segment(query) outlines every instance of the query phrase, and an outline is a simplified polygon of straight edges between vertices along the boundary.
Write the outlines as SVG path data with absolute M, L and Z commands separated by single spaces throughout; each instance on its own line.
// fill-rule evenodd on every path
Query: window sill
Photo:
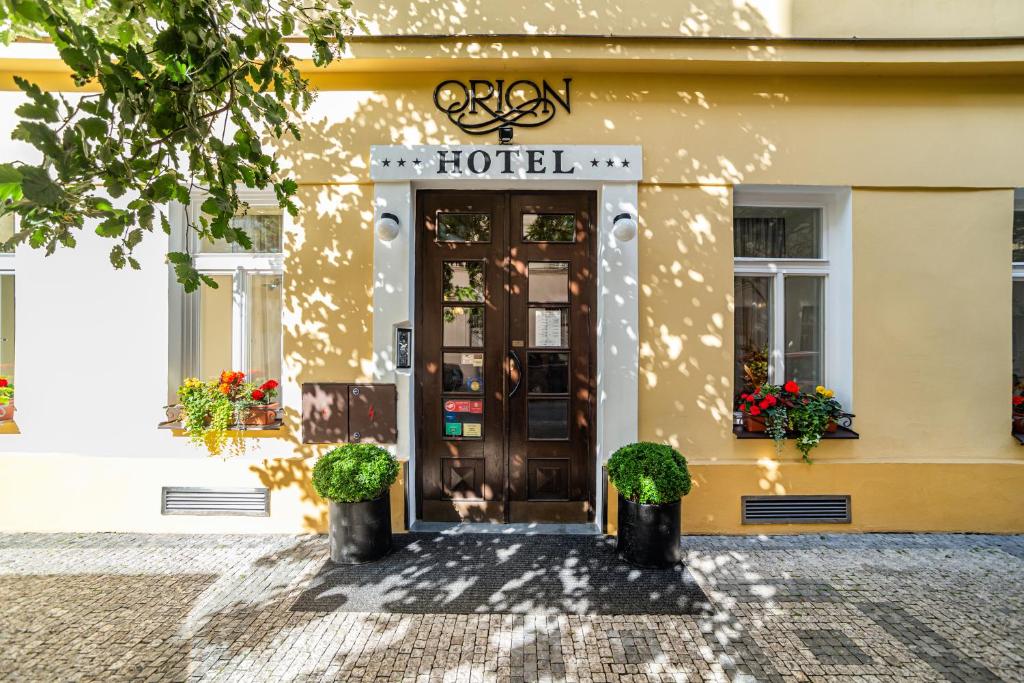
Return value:
M 13 434 L 19 434 L 21 433 L 15 421 L 13 420 L 7 420 L 0 422 L 0 435 Z
M 278 432 L 283 431 L 283 426 L 282 421 L 279 417 L 275 422 L 267 425 L 232 425 L 228 432 L 246 433 L 251 432 L 257 433 Z M 179 421 L 166 421 L 158 424 L 158 429 L 184 433 L 184 429 Z
M 821 436 L 822 440 L 839 440 L 860 439 L 860 434 L 847 427 L 839 426 L 835 432 L 826 432 Z M 770 440 L 771 436 L 766 432 L 751 432 L 746 430 L 744 426 L 740 425 L 733 425 L 733 433 L 737 439 L 755 439 Z M 797 438 L 795 433 L 788 432 L 786 436 L 787 440 Z

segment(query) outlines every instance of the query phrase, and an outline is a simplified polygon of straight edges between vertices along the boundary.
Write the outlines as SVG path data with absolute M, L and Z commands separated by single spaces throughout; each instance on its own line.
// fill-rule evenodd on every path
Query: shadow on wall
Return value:
M 753 128 L 739 107 L 720 107 L 706 89 L 711 80 L 640 75 L 587 79 L 592 84 L 574 91 L 572 116 L 557 118 L 543 129 L 517 131 L 517 143 L 537 143 L 658 145 L 660 159 L 670 159 L 700 180 L 701 186 L 673 184 L 679 173 L 644 162 L 648 183 L 640 193 L 640 257 L 641 437 L 671 443 L 690 457 L 713 460 L 717 454 L 698 451 L 699 444 L 731 444 L 732 374 L 731 184 L 742 182 L 746 173 L 771 166 L 776 144 Z M 370 144 L 425 144 L 494 143 L 494 139 L 467 138 L 434 109 L 431 99 L 435 79 L 423 74 L 321 74 L 312 78 L 322 91 L 301 127 L 301 140 L 287 138 L 276 144 L 284 170 L 299 179 L 301 210 L 285 237 L 284 386 L 297 388 L 286 406 L 284 441 L 292 451 L 288 457 L 270 458 L 250 468 L 270 490 L 298 489 L 302 504 L 313 511 L 303 519 L 307 531 L 326 530 L 326 508 L 310 486 L 311 458 L 325 449 L 302 445 L 297 385 L 313 381 L 369 381 L 376 365 L 372 347 L 373 237 L 373 189 L 367 181 Z M 696 158 L 686 142 L 702 134 L 713 116 L 717 135 L 725 134 L 747 142 L 743 158 Z M 727 23 L 713 29 L 756 33 L 765 27 L 763 18 L 747 6 L 727 12 Z M 763 99 L 769 107 L 783 106 L 788 99 L 783 93 L 749 92 L 745 95 Z M 428 16 L 463 7 L 461 3 L 422 3 Z M 649 130 L 674 131 L 674 138 L 650 139 Z M 713 21 L 693 7 L 694 22 Z M 526 74 L 558 80 L 562 73 Z M 529 16 L 537 7 L 530 4 L 519 16 Z M 666 156 L 665 145 L 676 147 Z

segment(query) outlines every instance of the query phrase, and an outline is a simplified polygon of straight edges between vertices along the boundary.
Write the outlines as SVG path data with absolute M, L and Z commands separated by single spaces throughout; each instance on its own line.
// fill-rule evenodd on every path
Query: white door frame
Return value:
M 638 284 L 638 235 L 622 242 L 613 235 L 614 218 L 625 212 L 638 222 L 638 182 L 642 175 L 640 146 L 433 146 L 373 146 L 371 150 L 371 177 L 374 181 L 374 225 L 384 212 L 392 214 L 400 222 L 398 236 L 387 242 L 374 233 L 373 314 L 373 381 L 396 384 L 398 399 L 398 441 L 395 454 L 408 459 L 407 499 L 410 523 L 415 522 L 417 468 L 415 447 L 416 419 L 414 393 L 415 351 L 408 369 L 396 369 L 395 346 L 397 328 L 413 328 L 413 347 L 418 342 L 415 328 L 416 192 L 423 189 L 496 190 L 556 189 L 597 191 L 598 213 L 595 229 L 598 239 L 596 362 L 596 464 L 594 485 L 597 523 L 605 524 L 601 467 L 618 447 L 637 440 L 638 423 L 639 327 Z M 437 155 L 461 151 L 464 159 L 477 149 L 502 153 L 497 158 L 508 159 L 508 150 L 519 150 L 521 163 L 511 174 L 495 172 L 474 173 L 466 167 L 453 174 L 450 164 L 442 178 L 435 172 Z M 557 149 L 561 154 L 558 176 L 524 166 L 531 150 L 546 152 L 549 160 Z M 382 165 L 384 160 L 419 159 L 415 168 L 411 163 Z

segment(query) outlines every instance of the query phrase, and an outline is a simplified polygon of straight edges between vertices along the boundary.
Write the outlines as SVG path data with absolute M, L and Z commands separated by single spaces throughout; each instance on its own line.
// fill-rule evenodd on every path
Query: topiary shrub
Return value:
M 608 462 L 608 475 L 617 490 L 627 499 L 642 504 L 673 503 L 689 493 L 691 488 L 691 480 L 685 458 L 671 446 L 647 442 L 640 442 L 623 446 L 613 454 Z
M 331 501 L 352 503 L 373 500 L 384 494 L 395 480 L 398 473 L 398 463 L 392 454 L 378 445 L 356 443 L 342 445 L 324 454 L 314 465 L 312 476 L 312 482 L 315 489 L 320 496 Z

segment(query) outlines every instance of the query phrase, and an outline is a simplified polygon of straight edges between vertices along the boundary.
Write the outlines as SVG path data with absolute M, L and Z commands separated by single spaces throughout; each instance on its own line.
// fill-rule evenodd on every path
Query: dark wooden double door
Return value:
M 418 426 L 417 451 L 419 518 L 433 521 L 576 522 L 593 520 L 595 341 L 595 193 L 580 192 L 470 192 L 426 191 L 418 193 L 418 224 L 416 352 Z

